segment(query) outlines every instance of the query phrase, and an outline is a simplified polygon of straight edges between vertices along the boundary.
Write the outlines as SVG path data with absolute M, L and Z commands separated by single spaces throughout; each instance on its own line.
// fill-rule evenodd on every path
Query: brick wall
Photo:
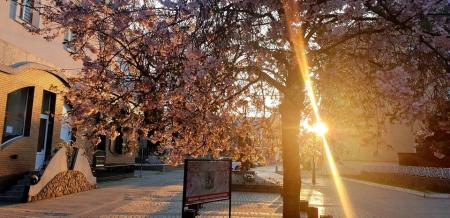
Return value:
M 0 178 L 6 178 L 11 175 L 15 175 L 24 173 L 28 171 L 34 170 L 39 130 L 39 125 L 43 93 L 44 90 L 51 91 L 50 87 L 54 85 L 61 88 L 65 87 L 64 83 L 57 77 L 48 72 L 41 70 L 22 67 L 21 71 L 10 74 L 0 71 L 0 137 L 2 139 L 5 119 L 7 94 L 21 88 L 34 86 L 34 97 L 33 101 L 30 131 L 30 135 L 26 137 L 22 137 L 16 138 L 4 144 L 0 145 Z M 61 117 L 63 109 L 63 97 L 57 94 L 55 108 L 55 115 L 52 139 L 52 150 L 57 143 L 61 142 L 60 136 L 61 124 Z M 18 155 L 17 159 L 11 159 L 10 155 Z

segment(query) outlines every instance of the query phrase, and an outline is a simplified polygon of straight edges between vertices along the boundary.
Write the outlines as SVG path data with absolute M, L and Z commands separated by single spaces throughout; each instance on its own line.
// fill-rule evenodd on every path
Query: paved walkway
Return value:
M 0 206 L 0 217 L 180 217 L 182 192 L 182 178 L 183 174 L 182 170 L 175 170 L 162 173 L 160 172 L 144 171 L 142 178 L 136 177 L 117 181 L 102 183 L 98 189 L 90 191 L 48 200 L 39 201 L 31 203 L 6 205 Z M 232 197 L 233 217 L 281 217 L 282 207 L 282 203 L 279 194 L 249 193 L 233 192 Z M 218 202 L 207 204 L 202 210 L 202 217 L 228 217 L 228 202 Z
M 138 177 L 100 184 L 99 189 L 53 199 L 26 204 L 16 204 L 0 206 L 0 217 L 180 217 L 181 204 L 182 178 L 183 174 L 181 170 L 175 170 L 162 173 L 145 171 L 142 178 Z M 358 217 L 423 217 L 438 218 L 450 217 L 450 199 L 432 199 L 420 197 L 410 194 L 348 181 L 343 181 L 346 187 L 355 212 Z M 233 207 L 233 217 L 281 217 L 282 207 L 282 200 L 279 194 L 259 193 L 250 193 L 234 192 L 232 197 Z M 336 191 L 332 180 L 326 177 L 319 177 L 314 187 L 310 182 L 307 171 L 303 177 L 301 198 L 309 200 L 312 205 L 319 207 L 320 214 L 329 214 L 335 217 L 344 217 Z M 206 204 L 202 211 L 202 217 L 227 217 L 227 202 L 219 202 Z M 261 169 L 259 174 L 278 178 L 282 177 L 271 174 L 270 170 Z

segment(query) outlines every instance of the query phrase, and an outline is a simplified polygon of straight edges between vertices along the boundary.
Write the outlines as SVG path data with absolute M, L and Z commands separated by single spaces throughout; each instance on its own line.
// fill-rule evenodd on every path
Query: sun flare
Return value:
M 303 31 L 300 24 L 301 20 L 298 13 L 298 6 L 295 1 L 287 0 L 282 2 L 283 3 L 290 39 L 292 40 L 293 50 L 295 54 L 295 61 L 300 70 L 301 77 L 305 85 L 305 87 L 316 121 L 316 131 L 319 133 L 322 140 L 328 164 L 332 174 L 332 177 L 338 193 L 340 201 L 344 211 L 345 217 L 350 218 L 355 217 L 352 206 L 347 193 L 345 186 L 344 186 L 326 138 L 325 134 L 328 129 L 325 124 L 323 124 L 319 111 L 309 71 L 309 67 L 306 55 L 305 43 L 303 36 Z

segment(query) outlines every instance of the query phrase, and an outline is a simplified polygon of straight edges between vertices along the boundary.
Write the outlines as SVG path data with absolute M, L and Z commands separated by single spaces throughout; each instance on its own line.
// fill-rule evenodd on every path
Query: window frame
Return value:
M 26 28 L 32 30 L 39 29 L 41 20 L 40 17 L 40 9 L 41 3 L 40 5 L 40 0 L 12 0 L 10 1 L 9 12 L 9 17 L 13 20 L 24 26 Z M 26 12 L 25 14 L 26 9 L 28 11 L 29 9 L 29 20 L 25 18 Z M 30 3 L 27 2 L 31 2 L 31 6 L 26 6 Z
M 126 153 L 124 150 L 125 145 L 126 147 L 127 141 L 127 140 L 123 133 L 121 128 L 120 127 L 119 132 L 120 134 L 114 138 L 111 138 L 109 144 L 109 151 L 114 155 L 122 155 Z M 118 140 L 119 138 L 122 143 L 120 145 L 118 144 L 119 140 Z M 120 149 L 117 148 L 120 147 Z
M 64 33 L 63 43 L 62 41 L 62 43 L 65 50 L 69 52 L 74 52 L 75 50 L 69 45 L 70 43 L 74 38 L 76 34 L 70 29 L 66 29 Z
M 19 4 L 19 16 L 18 16 L 21 20 L 22 21 L 28 24 L 33 25 L 34 8 L 33 10 L 33 8 L 35 4 L 35 0 L 21 0 L 21 4 Z M 25 11 L 26 7 L 31 7 L 29 8 L 30 12 L 30 17 L 28 21 L 25 16 Z M 30 6 L 27 5 L 29 1 L 30 3 L 31 1 Z
M 7 111 L 8 103 L 8 96 L 6 99 L 5 110 L 5 114 L 3 124 L 2 137 L 1 141 L 0 146 L 7 144 L 17 139 L 30 136 L 31 121 L 32 117 L 32 112 L 34 96 L 34 87 L 24 87 L 15 90 L 8 93 L 7 96 L 10 94 L 23 89 L 26 89 L 27 94 L 26 99 L 26 101 L 24 109 L 24 114 L 23 116 L 24 120 L 22 134 L 9 139 L 5 140 L 5 134 L 7 126 L 6 124 L 7 122 L 7 117 L 6 113 L 9 111 Z

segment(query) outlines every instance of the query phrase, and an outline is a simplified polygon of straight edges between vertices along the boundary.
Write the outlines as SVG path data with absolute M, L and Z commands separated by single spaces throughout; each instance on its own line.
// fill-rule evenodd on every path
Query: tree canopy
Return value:
M 101 134 L 114 137 L 120 129 L 127 137 L 130 151 L 135 149 L 139 137 L 161 142 L 159 148 L 172 150 L 171 161 L 180 162 L 185 156 L 218 155 L 225 153 L 255 154 L 254 145 L 241 150 L 232 146 L 234 138 L 256 137 L 255 127 L 270 127 L 270 116 L 259 115 L 270 102 L 281 106 L 272 108 L 281 113 L 283 154 L 285 170 L 293 173 L 290 181 L 285 180 L 285 187 L 298 187 L 286 195 L 287 200 L 292 194 L 293 209 L 298 200 L 299 183 L 298 138 L 301 116 L 308 113 L 308 100 L 305 96 L 305 77 L 312 78 L 323 116 L 332 123 L 351 123 L 355 125 L 368 125 L 381 122 L 377 113 L 397 119 L 425 121 L 438 114 L 446 119 L 448 129 L 448 114 L 442 114 L 444 106 L 448 105 L 449 93 L 449 2 L 444 0 L 385 1 L 381 0 L 321 0 L 317 1 L 273 0 L 191 0 L 187 1 L 163 0 L 85 0 L 71 1 L 56 0 L 40 5 L 45 27 L 36 31 L 50 40 L 64 31 L 70 30 L 76 36 L 67 43 L 74 58 L 83 62 L 80 76 L 71 80 L 72 86 L 66 97 L 73 106 L 71 124 L 88 133 L 87 137 L 95 142 Z M 309 62 L 298 62 L 305 54 Z M 295 49 L 299 45 L 303 45 L 302 52 Z M 249 115 L 264 119 L 248 119 Z

